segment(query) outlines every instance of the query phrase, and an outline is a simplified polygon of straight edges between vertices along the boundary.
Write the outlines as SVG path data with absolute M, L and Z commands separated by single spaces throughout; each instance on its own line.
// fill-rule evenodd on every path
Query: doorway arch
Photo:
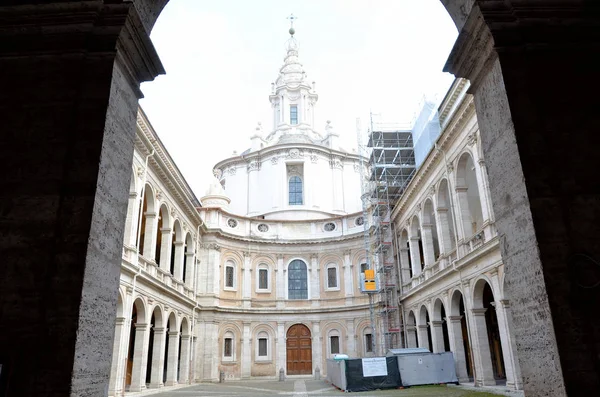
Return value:
M 286 336 L 286 371 L 288 375 L 312 375 L 312 339 L 310 329 L 306 326 L 302 324 L 295 324 L 288 329 Z

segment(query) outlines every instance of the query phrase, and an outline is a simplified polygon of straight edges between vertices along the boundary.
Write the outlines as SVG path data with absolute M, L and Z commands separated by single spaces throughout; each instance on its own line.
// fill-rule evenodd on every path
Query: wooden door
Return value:
M 312 375 L 312 342 L 310 330 L 304 325 L 300 324 L 296 324 L 289 328 L 286 341 L 287 371 L 287 375 Z

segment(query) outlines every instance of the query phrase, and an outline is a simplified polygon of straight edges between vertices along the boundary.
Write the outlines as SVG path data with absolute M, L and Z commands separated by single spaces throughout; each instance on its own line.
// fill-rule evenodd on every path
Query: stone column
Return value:
M 127 209 L 127 217 L 125 222 L 124 233 L 124 244 L 134 247 L 136 246 L 137 235 L 138 221 L 140 210 L 140 200 L 138 200 L 138 193 L 134 191 L 130 191 Z M 136 175 L 132 175 L 132 178 L 136 178 Z
M 312 338 L 313 370 L 313 374 L 316 366 L 319 366 L 322 375 L 326 374 L 326 366 L 324 362 L 323 355 L 322 346 L 323 338 L 321 334 L 320 327 L 320 322 L 314 321 L 312 323 Z
M 145 212 L 144 215 L 146 218 L 144 234 L 143 255 L 146 259 L 152 260 L 155 258 L 157 235 L 157 226 L 158 218 L 156 212 Z
M 172 386 L 177 384 L 177 370 L 179 358 L 179 331 L 168 331 L 168 361 L 166 379 L 165 386 Z
M 428 326 L 426 325 L 419 325 L 417 326 L 418 338 L 418 347 L 425 348 L 431 351 L 431 346 L 429 345 L 428 332 L 427 330 Z
M 285 280 L 284 278 L 285 276 L 283 259 L 283 255 L 279 254 L 277 257 L 276 280 L 276 288 L 277 308 L 283 308 L 285 303 Z
M 195 255 L 193 251 L 185 252 L 185 262 L 186 266 L 185 273 L 185 284 L 188 288 L 193 289 L 194 287 L 193 282 L 195 273 L 196 263 Z M 187 250 L 191 250 L 190 246 Z
M 433 240 L 433 231 L 432 224 L 423 223 L 421 228 L 424 259 L 425 266 L 432 266 L 435 262 L 435 256 Z
M 448 208 L 442 207 L 437 207 L 437 218 L 439 225 L 438 231 L 440 235 L 440 251 L 446 255 L 450 253 L 453 249 L 453 245 L 455 245 L 455 241 L 452 241 L 452 237 L 450 232 L 452 223 L 451 215 L 449 212 Z
M 174 270 L 173 275 L 175 279 L 183 281 L 183 267 L 184 253 L 184 249 L 185 241 L 176 241 L 174 244 L 175 249 L 174 256 Z
M 354 284 L 352 274 L 353 267 L 350 256 L 351 252 L 349 249 L 348 251 L 344 252 L 344 263 L 343 267 L 344 271 L 344 287 L 347 304 L 352 304 L 352 298 L 354 295 Z M 341 279 L 339 282 L 341 283 Z
M 135 333 L 134 352 L 131 383 L 129 391 L 134 392 L 139 392 L 145 388 L 148 348 L 148 333 L 149 325 L 145 324 L 135 323 Z
M 469 381 L 466 358 L 462 335 L 462 327 L 461 322 L 462 316 L 447 316 L 450 348 L 454 356 L 456 372 L 460 383 L 470 382 Z
M 443 321 L 431 321 L 430 324 L 432 333 L 433 353 L 441 353 L 445 351 L 444 341 L 443 334 Z
M 179 374 L 179 378 L 178 383 L 181 384 L 189 384 L 190 358 L 190 345 L 191 335 L 182 335 L 181 338 L 180 368 Z
M 405 284 L 411 280 L 410 273 L 412 269 L 410 269 L 409 258 L 409 252 L 408 248 L 400 248 L 399 251 L 400 255 L 401 275 L 401 279 L 404 284 Z
M 287 374 L 286 361 L 286 344 L 285 327 L 285 323 L 281 322 L 277 322 L 277 337 L 276 339 L 277 353 L 276 367 L 277 373 L 282 367 Z
M 154 340 L 152 362 L 152 366 L 150 384 L 149 388 L 159 388 L 163 386 L 164 365 L 164 361 L 166 341 L 166 330 L 164 327 L 158 328 L 154 327 Z
M 412 267 L 413 277 L 421 274 L 421 259 L 419 247 L 419 237 L 409 237 L 409 241 Z
M 158 263 L 159 267 L 166 272 L 170 274 L 170 260 L 173 241 L 172 243 L 172 239 L 171 228 L 167 227 L 160 228 L 161 237 L 160 258 L 160 263 Z
M 251 344 L 252 338 L 250 332 L 250 323 L 243 323 L 243 334 L 241 340 L 242 343 L 241 348 L 241 378 L 250 378 L 251 374 L 252 352 Z
M 321 270 L 318 263 L 318 255 L 311 255 L 310 259 L 309 270 L 309 275 L 311 284 L 310 293 L 310 297 L 312 301 L 312 306 L 314 307 L 320 305 L 320 282 Z
M 476 383 L 481 386 L 487 386 L 496 385 L 493 370 L 485 317 L 486 308 L 479 308 L 477 309 L 471 309 L 472 315 L 472 338 L 474 358 L 477 376 Z
M 219 331 L 218 324 L 212 320 L 206 320 L 206 326 L 205 339 L 206 343 L 202 351 L 203 367 L 203 379 L 207 380 L 218 381 L 219 372 L 219 363 L 221 359 L 221 353 L 219 350 Z
M 407 347 L 410 348 L 414 348 L 418 347 L 417 338 L 417 329 L 415 325 L 408 325 L 407 328 L 407 335 L 406 333 L 407 339 Z
M 126 359 L 123 355 L 123 351 L 122 347 L 123 343 L 123 339 L 128 339 L 128 328 L 125 328 L 128 324 L 126 317 L 119 317 L 116 319 L 113 349 L 113 357 L 111 366 L 111 370 L 109 386 L 109 394 L 116 395 L 122 391 L 123 379 L 122 369 L 120 372 L 119 370 L 119 366 L 123 367 L 122 362 Z

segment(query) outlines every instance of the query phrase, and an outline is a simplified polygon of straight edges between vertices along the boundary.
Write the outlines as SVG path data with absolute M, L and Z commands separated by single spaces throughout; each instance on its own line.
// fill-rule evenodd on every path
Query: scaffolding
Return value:
M 412 132 L 410 126 L 375 122 L 377 115 L 370 113 L 370 126 L 365 140 L 357 119 L 357 132 L 359 153 L 368 160 L 367 167 L 361 167 L 362 198 L 364 223 L 364 238 L 367 268 L 375 270 L 377 290 L 369 293 L 370 310 L 374 349 L 377 354 L 385 354 L 388 349 L 401 347 L 401 333 L 400 312 L 398 308 L 399 279 L 396 263 L 398 264 L 391 223 L 391 212 L 416 171 Z

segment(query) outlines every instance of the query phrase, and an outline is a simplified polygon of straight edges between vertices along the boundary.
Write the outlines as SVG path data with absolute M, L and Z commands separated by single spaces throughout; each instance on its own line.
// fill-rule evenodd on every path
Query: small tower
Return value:
M 323 138 L 314 130 L 314 108 L 319 96 L 314 89 L 314 82 L 310 83 L 298 57 L 299 45 L 294 36 L 296 32 L 293 24 L 297 17 L 290 15 L 291 26 L 288 32 L 290 36 L 286 43 L 286 55 L 284 59 L 284 65 L 280 68 L 278 77 L 272 85 L 269 98 L 272 108 L 273 131 L 268 135 L 267 140 L 277 140 L 286 134 L 297 135 L 304 135 L 311 140 L 319 140 Z
M 226 195 L 225 191 L 219 180 L 215 177 L 209 187 L 206 191 L 205 195 L 200 199 L 202 206 L 206 208 L 219 208 L 226 209 L 231 202 L 230 198 Z

